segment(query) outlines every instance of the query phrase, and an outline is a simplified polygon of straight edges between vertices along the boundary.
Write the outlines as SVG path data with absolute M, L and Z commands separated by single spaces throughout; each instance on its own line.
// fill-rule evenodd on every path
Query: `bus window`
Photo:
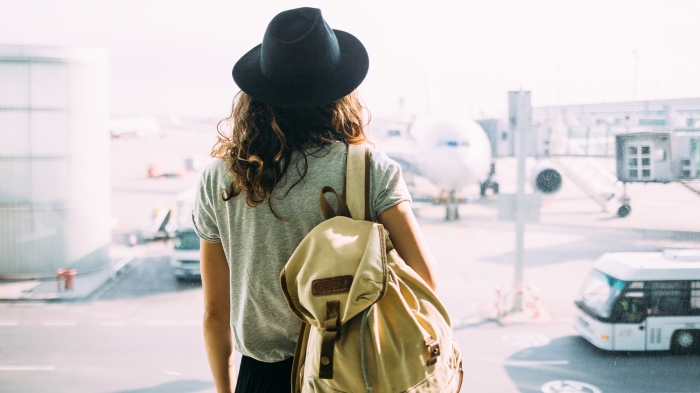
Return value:
M 690 306 L 690 307 L 694 314 L 700 312 L 700 282 L 696 281 L 691 283 Z
M 650 293 L 650 314 L 657 316 L 669 316 L 688 315 L 689 292 L 687 286 L 687 282 L 679 281 L 658 281 L 649 283 Z
M 585 281 L 579 296 L 579 302 L 588 309 L 594 312 L 598 317 L 607 319 L 611 316 L 612 310 L 616 300 L 623 290 L 625 283 L 596 270 L 593 269 Z
M 638 291 L 624 293 L 624 296 L 620 297 L 613 310 L 612 322 L 623 323 L 640 323 L 644 321 L 647 315 L 648 304 L 644 292 Z

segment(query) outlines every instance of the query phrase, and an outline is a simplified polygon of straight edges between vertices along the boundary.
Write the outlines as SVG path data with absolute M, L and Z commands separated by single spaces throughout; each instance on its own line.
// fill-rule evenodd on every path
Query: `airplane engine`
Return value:
M 561 188 L 562 182 L 562 177 L 561 175 L 548 160 L 542 160 L 537 162 L 533 169 L 532 177 L 533 187 L 534 188 L 545 194 L 551 194 L 556 192 Z

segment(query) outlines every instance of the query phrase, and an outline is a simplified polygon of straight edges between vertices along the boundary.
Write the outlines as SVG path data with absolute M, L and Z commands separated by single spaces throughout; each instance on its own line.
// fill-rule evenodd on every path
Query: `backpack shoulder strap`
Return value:
M 371 220 L 369 199 L 370 183 L 370 149 L 365 145 L 348 145 L 346 168 L 345 191 L 347 205 L 350 211 L 352 218 L 358 220 Z

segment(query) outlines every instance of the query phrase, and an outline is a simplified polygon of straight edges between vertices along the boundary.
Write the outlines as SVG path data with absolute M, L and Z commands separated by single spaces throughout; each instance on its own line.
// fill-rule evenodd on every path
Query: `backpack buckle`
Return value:
M 439 342 L 431 336 L 427 337 L 424 341 L 428 349 L 430 357 L 427 362 L 427 366 L 431 366 L 436 363 L 438 359 L 437 359 L 440 355 L 440 349 Z

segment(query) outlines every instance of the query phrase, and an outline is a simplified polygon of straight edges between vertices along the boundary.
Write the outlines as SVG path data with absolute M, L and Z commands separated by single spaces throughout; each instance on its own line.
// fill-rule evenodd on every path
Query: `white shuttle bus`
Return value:
M 574 326 L 583 337 L 598 348 L 614 351 L 632 351 L 673 350 L 679 352 L 690 352 L 700 348 L 700 250 L 666 250 L 662 252 L 632 252 L 608 253 L 599 258 L 584 283 L 576 303 Z

